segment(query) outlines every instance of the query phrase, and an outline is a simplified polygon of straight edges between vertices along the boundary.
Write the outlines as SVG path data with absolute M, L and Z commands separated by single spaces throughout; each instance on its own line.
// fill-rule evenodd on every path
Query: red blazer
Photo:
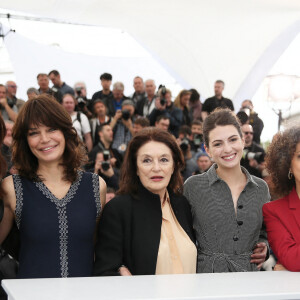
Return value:
M 265 221 L 269 244 L 271 248 L 278 259 L 278 263 L 280 263 L 287 269 L 291 271 L 300 271 L 300 200 L 294 187 L 290 194 L 283 198 L 264 204 L 263 209 L 264 223 Z

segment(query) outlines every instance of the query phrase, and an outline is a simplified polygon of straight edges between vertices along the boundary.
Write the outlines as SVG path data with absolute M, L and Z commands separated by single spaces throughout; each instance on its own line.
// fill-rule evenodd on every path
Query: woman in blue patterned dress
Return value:
M 9 176 L 3 180 L 2 185 L 5 193 L 4 202 L 5 208 L 4 217 L 0 225 L 0 244 L 5 239 L 15 219 L 20 232 L 19 278 L 37 278 L 91 276 L 94 258 L 94 235 L 97 221 L 101 210 L 105 202 L 106 186 L 104 181 L 96 174 L 82 172 L 80 168 L 85 161 L 86 155 L 84 147 L 79 139 L 68 114 L 60 104 L 48 95 L 41 95 L 34 99 L 27 101 L 20 112 L 13 131 L 13 160 L 19 175 Z

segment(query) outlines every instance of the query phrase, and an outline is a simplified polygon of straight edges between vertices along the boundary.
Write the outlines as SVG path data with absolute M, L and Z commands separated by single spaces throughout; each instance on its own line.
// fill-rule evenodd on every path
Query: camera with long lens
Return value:
M 200 146 L 203 142 L 203 134 L 194 134 L 193 141 L 195 146 Z
M 246 107 L 245 108 L 241 108 L 239 112 L 237 113 L 237 117 L 238 117 L 242 125 L 246 124 L 248 121 L 250 116 L 250 112 L 251 112 L 250 108 Z
M 181 140 L 180 145 L 180 147 L 183 152 L 186 151 L 187 151 L 189 144 L 189 140 L 186 136 Z
M 75 89 L 76 93 L 78 96 L 76 98 L 78 105 L 78 107 L 82 110 L 86 104 L 84 99 L 81 94 L 81 89 L 83 88 L 79 87 L 76 87 Z
M 108 150 L 104 150 L 103 153 L 103 161 L 101 162 L 101 166 L 104 171 L 107 171 L 110 167 L 110 152 Z
M 263 162 L 264 162 L 265 154 L 264 152 L 252 152 L 246 149 L 244 149 L 243 158 L 247 158 L 249 160 L 253 159 L 257 161 L 259 164 Z
M 166 98 L 165 100 L 165 96 L 167 92 L 167 91 L 166 87 L 164 85 L 160 85 L 159 89 L 160 91 L 160 105 L 163 106 L 167 103 Z
M 122 119 L 127 120 L 130 118 L 130 111 L 128 110 L 124 110 L 126 109 L 122 110 Z

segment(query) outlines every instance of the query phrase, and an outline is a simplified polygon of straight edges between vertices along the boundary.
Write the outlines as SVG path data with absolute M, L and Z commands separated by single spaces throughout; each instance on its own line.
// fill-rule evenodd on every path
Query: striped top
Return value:
M 184 183 L 184 194 L 188 200 L 191 206 L 193 218 L 193 226 L 196 233 L 196 237 L 198 244 L 198 258 L 197 273 L 254 271 L 257 270 L 256 264 L 250 264 L 252 251 L 255 245 L 259 242 L 265 242 L 268 246 L 266 233 L 263 221 L 262 208 L 263 204 L 269 201 L 270 197 L 267 184 L 261 179 L 251 175 L 245 168 L 241 167 L 243 172 L 247 178 L 247 182 L 244 189 L 240 195 L 237 202 L 237 212 L 235 213 L 234 205 L 230 189 L 226 183 L 218 176 L 216 171 L 217 165 L 215 164 L 205 173 L 191 177 Z

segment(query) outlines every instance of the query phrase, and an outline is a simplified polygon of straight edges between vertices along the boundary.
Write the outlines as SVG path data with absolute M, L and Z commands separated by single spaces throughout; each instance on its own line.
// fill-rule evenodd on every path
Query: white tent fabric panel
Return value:
M 250 99 L 253 95 L 254 86 L 249 90 L 239 90 L 241 85 L 248 86 L 246 81 L 256 75 L 250 72 L 271 43 L 290 26 L 300 19 L 300 2 L 296 0 L 255 0 L 249 1 L 227 0 L 176 0 L 168 1 L 154 0 L 150 1 L 136 0 L 117 1 L 113 0 L 89 0 L 83 1 L 55 0 L 42 2 L 35 0 L 1 0 L 1 7 L 59 19 L 125 29 L 165 64 L 179 83 L 188 88 L 195 87 L 206 97 L 211 95 L 213 83 L 216 79 L 223 79 L 226 83 L 225 95 L 235 99 L 236 107 L 242 99 L 235 97 L 237 92 Z M 271 66 L 267 64 L 259 68 L 260 73 L 267 73 Z M 274 60 L 280 51 L 275 52 Z M 288 44 L 282 46 L 287 48 Z

